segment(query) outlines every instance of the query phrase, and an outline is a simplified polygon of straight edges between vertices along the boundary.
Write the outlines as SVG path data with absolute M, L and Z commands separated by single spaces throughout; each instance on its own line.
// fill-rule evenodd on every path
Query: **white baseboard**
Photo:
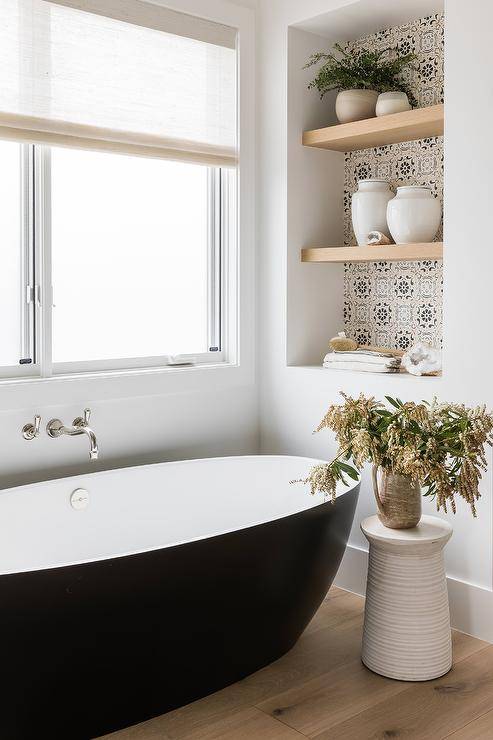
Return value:
M 476 585 L 448 577 L 447 578 L 452 626 L 456 629 L 484 640 L 493 643 L 493 591 Z M 366 588 L 366 578 L 368 562 L 368 555 L 367 551 L 352 546 L 348 546 L 333 585 L 360 595 L 364 595 Z

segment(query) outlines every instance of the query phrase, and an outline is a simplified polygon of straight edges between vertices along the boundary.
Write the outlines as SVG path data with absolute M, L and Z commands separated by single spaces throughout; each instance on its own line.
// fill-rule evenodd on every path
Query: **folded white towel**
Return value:
M 342 362 L 324 362 L 323 365 L 324 369 L 368 372 L 383 373 L 397 373 L 401 370 L 399 366 L 385 365 L 374 363 L 365 363 L 360 361 L 356 362 L 348 361 Z
M 399 368 L 401 363 L 401 359 L 389 354 L 367 351 L 357 350 L 352 352 L 331 352 L 326 355 L 324 359 L 324 365 L 327 364 L 335 365 L 344 364 L 349 362 L 354 363 L 369 364 L 386 367 Z

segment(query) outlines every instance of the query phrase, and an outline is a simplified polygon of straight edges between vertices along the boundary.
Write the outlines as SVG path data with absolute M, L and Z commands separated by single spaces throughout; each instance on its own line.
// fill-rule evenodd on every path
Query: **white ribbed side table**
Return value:
M 442 676 L 450 670 L 452 662 L 451 633 L 448 597 L 443 557 L 443 548 L 452 535 L 452 528 L 448 522 L 435 517 L 423 516 L 418 526 L 408 530 L 395 530 L 384 527 L 376 515 L 361 522 L 361 529 L 370 544 L 362 655 L 363 663 L 374 672 L 390 678 L 411 681 L 424 681 Z

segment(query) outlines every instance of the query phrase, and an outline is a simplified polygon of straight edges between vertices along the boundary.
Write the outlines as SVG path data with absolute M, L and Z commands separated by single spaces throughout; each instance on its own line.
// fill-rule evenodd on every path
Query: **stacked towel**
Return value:
M 323 367 L 328 369 L 349 370 L 354 370 L 367 372 L 388 373 L 395 373 L 400 371 L 401 359 L 390 353 L 365 350 L 360 349 L 353 351 L 345 351 L 331 352 L 324 357 Z

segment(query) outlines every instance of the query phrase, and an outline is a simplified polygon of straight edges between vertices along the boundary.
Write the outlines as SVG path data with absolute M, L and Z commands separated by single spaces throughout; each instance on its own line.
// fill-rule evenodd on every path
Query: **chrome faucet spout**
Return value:
M 94 431 L 88 424 L 90 416 L 90 409 L 85 409 L 83 417 L 78 417 L 74 419 L 73 426 L 67 427 L 58 419 L 52 419 L 48 424 L 46 428 L 47 432 L 50 437 L 55 438 L 62 436 L 75 436 L 86 435 L 90 443 L 90 453 L 89 455 L 91 460 L 97 460 L 99 455 L 99 450 L 96 435 Z
M 94 460 L 98 460 L 99 451 L 95 433 L 89 426 L 77 426 L 67 427 L 63 425 L 61 428 L 61 435 L 74 436 L 86 435 L 89 439 L 90 443 L 90 459 Z

